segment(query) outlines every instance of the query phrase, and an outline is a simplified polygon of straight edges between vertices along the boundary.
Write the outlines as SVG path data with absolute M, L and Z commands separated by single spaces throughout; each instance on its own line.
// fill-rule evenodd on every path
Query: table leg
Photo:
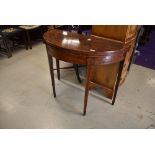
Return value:
M 52 56 L 51 56 L 48 54 L 47 53 L 48 57 L 49 65 L 50 69 L 51 79 L 52 83 L 53 93 L 54 97 L 56 97 L 55 84 L 54 74 L 53 67 L 53 60 Z
M 26 50 L 28 50 L 28 42 L 26 38 L 26 33 L 23 29 L 23 40 Z
M 124 60 L 122 60 L 119 65 L 118 70 L 117 78 L 114 90 L 114 94 L 112 100 L 112 105 L 114 105 L 117 93 L 119 85 L 121 79 L 122 69 L 123 71 Z
M 85 91 L 84 104 L 83 115 L 86 115 L 87 102 L 88 98 L 89 90 L 90 83 L 92 72 L 92 65 L 88 65 L 87 67 L 87 71 L 86 80 Z
M 60 67 L 59 60 L 57 58 L 56 61 L 57 73 L 58 80 L 60 80 Z
M 79 74 L 78 64 L 73 64 L 76 74 L 77 78 L 79 82 L 80 84 L 81 82 L 81 80 Z
M 28 46 L 29 44 L 30 49 L 32 49 L 32 45 L 29 32 L 27 29 L 26 33 L 28 41 Z

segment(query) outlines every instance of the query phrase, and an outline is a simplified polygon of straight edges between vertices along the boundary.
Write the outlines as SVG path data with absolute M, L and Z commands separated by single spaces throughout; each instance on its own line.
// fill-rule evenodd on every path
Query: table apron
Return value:
M 47 53 L 53 57 L 57 58 L 56 59 L 71 63 L 76 64 L 93 65 L 105 65 L 119 62 L 119 61 L 123 60 L 124 56 L 123 57 L 123 52 L 118 52 L 114 54 L 116 55 L 111 54 L 107 54 L 95 56 L 91 55 L 90 56 L 82 54 L 77 51 L 77 54 L 75 51 L 67 49 L 55 47 L 54 46 L 46 45 L 47 49 Z
M 53 57 L 57 58 L 56 59 L 71 63 L 76 64 L 87 64 L 87 56 L 86 56 L 79 54 L 75 54 L 69 50 L 61 48 L 53 47 L 48 45 L 46 46 L 47 48 L 47 53 Z

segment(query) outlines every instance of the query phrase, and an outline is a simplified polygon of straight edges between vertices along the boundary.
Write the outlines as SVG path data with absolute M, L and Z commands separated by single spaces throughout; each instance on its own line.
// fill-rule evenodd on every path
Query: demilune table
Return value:
M 128 46 L 123 44 L 122 42 L 91 35 L 92 36 L 87 36 L 79 34 L 72 32 L 63 31 L 54 29 L 56 30 L 51 30 L 46 32 L 43 36 L 44 42 L 46 45 L 47 52 L 50 70 L 52 84 L 53 92 L 54 97 L 56 97 L 55 84 L 55 82 L 53 70 L 53 57 L 59 60 L 75 64 L 80 64 L 87 65 L 87 71 L 85 89 L 84 106 L 83 111 L 83 115 L 87 114 L 86 113 L 87 103 L 89 90 L 92 88 L 92 84 L 91 77 L 93 74 L 93 68 L 98 65 L 106 65 L 114 63 L 119 63 L 117 78 L 115 84 L 115 88 L 112 99 L 112 105 L 114 105 L 115 99 L 116 97 L 119 84 L 125 57 L 126 52 L 129 47 Z

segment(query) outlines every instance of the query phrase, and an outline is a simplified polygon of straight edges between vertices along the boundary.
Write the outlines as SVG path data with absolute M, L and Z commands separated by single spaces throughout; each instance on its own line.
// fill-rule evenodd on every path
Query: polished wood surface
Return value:
M 110 38 L 116 40 L 124 41 L 124 40 L 126 33 L 127 29 L 127 25 L 122 25 L 118 26 L 114 25 L 93 25 L 92 30 L 92 34 L 103 37 L 108 38 Z
M 125 42 L 129 40 L 135 35 L 136 35 L 137 27 L 136 25 L 93 25 L 92 28 L 92 34 L 98 36 L 100 36 L 106 38 L 111 38 L 111 39 L 120 41 Z
M 73 62 L 77 64 L 87 64 L 87 57 L 94 58 L 96 59 L 92 62 L 96 65 L 102 64 L 106 64 L 118 62 L 118 60 L 123 59 L 123 54 L 121 50 L 119 49 L 123 49 L 123 43 L 119 41 L 110 40 L 110 39 L 93 36 L 86 36 L 75 33 L 58 30 L 52 30 L 45 33 L 43 38 L 48 46 L 46 47 L 53 52 L 49 52 L 52 56 L 57 57 L 61 60 L 73 63 Z M 75 59 L 74 57 L 73 59 L 72 55 L 76 55 Z M 70 52 L 67 51 L 69 50 Z
M 70 32 L 63 31 L 59 30 L 50 30 L 44 34 L 43 38 L 47 48 L 48 57 L 49 61 L 51 75 L 54 97 L 56 97 L 55 86 L 53 71 L 53 64 L 52 57 L 54 57 L 58 60 L 60 60 L 68 62 L 75 64 L 83 64 L 87 65 L 87 70 L 86 83 L 85 90 L 84 107 L 83 112 L 84 116 L 86 114 L 86 110 L 89 91 L 93 86 L 95 84 L 100 84 L 93 79 L 93 76 L 95 73 L 94 67 L 106 65 L 104 66 L 109 66 L 116 63 L 121 62 L 119 66 L 118 68 L 117 66 L 117 72 L 118 76 L 115 80 L 115 86 L 114 93 L 113 91 L 114 96 L 112 99 L 112 104 L 114 104 L 121 75 L 124 63 L 124 59 L 127 51 L 129 47 L 124 45 L 123 42 L 110 39 L 96 36 L 86 36 Z

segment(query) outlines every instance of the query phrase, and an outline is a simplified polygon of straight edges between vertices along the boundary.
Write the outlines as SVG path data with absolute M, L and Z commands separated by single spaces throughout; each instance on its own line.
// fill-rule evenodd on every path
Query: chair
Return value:
M 25 32 L 26 38 L 26 43 L 28 47 L 28 48 L 32 49 L 32 44 L 30 34 L 33 30 L 34 31 L 40 29 L 41 27 L 41 25 L 20 25 L 19 28 L 20 28 Z M 43 34 L 42 30 L 41 28 L 41 34 L 42 32 Z
M 12 52 L 15 47 L 15 44 L 19 44 L 23 43 L 25 45 L 26 49 L 27 49 L 25 41 L 26 41 L 25 36 L 23 32 L 20 28 L 17 27 L 19 26 L 5 25 L 1 25 L 0 28 L 0 38 L 3 45 L 3 48 L 1 45 L 0 51 L 1 49 L 1 54 L 6 55 L 7 55 L 8 58 L 12 57 Z M 12 42 L 12 46 L 10 46 L 11 44 Z

